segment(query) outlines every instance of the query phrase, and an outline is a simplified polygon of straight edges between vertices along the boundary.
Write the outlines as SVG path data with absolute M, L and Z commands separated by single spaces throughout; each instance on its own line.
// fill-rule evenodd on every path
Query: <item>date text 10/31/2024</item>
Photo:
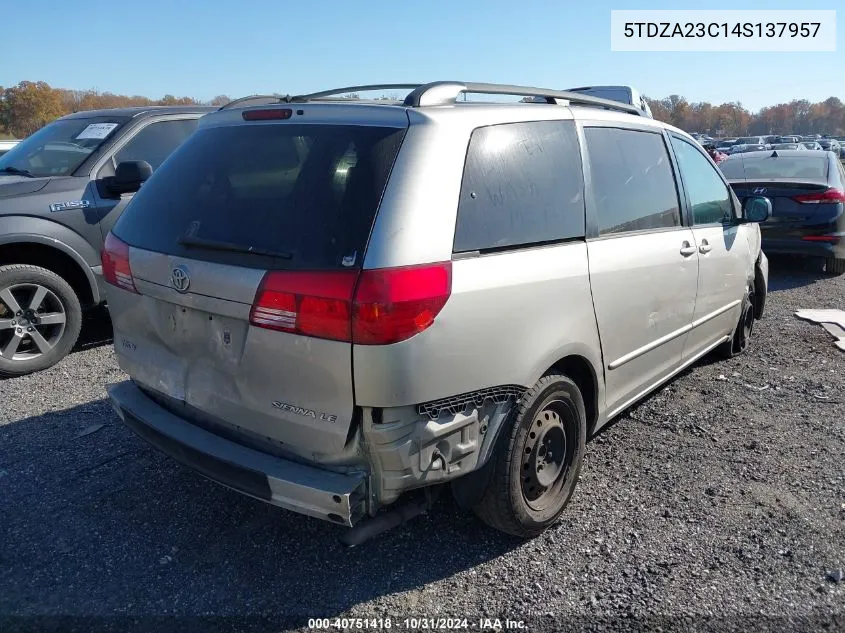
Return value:
M 523 620 L 488 618 L 471 619 L 467 618 L 420 618 L 410 617 L 408 618 L 321 618 L 309 619 L 308 628 L 314 630 L 339 630 L 343 631 L 358 630 L 396 629 L 417 631 L 422 630 L 466 630 L 489 631 L 524 630 L 528 628 Z

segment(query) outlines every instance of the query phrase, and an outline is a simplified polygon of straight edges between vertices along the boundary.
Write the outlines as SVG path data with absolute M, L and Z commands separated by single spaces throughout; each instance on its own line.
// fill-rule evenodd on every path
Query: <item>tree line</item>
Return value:
M 198 105 L 203 103 L 190 97 L 177 97 L 169 94 L 159 99 L 152 99 L 142 96 L 121 95 L 93 90 L 71 90 L 52 87 L 45 82 L 36 82 L 24 81 L 15 86 L 4 88 L 0 85 L 0 135 L 24 138 L 58 117 L 78 111 L 135 106 L 164 105 Z M 221 105 L 231 101 L 227 96 L 221 95 L 207 103 L 211 105 Z
M 719 105 L 703 102 L 690 102 L 678 94 L 661 99 L 648 99 L 654 117 L 690 132 L 699 132 L 717 136 L 738 136 L 764 134 L 805 134 L 826 133 L 834 135 L 845 135 L 845 105 L 838 97 L 831 97 L 821 102 L 812 103 L 805 99 L 792 101 L 763 108 L 758 113 L 752 113 L 738 101 Z M 204 103 L 190 97 L 177 97 L 169 94 L 157 100 L 142 96 L 129 96 L 91 90 L 73 90 L 54 88 L 44 82 L 24 81 L 15 86 L 4 88 L 0 85 L 0 135 L 24 138 L 55 118 L 77 111 L 134 106 L 161 105 L 193 105 Z M 227 95 L 220 95 L 205 104 L 222 105 L 231 101 Z

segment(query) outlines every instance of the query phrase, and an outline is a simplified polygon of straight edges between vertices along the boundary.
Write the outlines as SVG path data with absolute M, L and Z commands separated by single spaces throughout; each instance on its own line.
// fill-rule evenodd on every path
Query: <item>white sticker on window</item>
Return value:
M 77 140 L 88 139 L 104 139 L 119 125 L 116 123 L 95 123 L 93 124 L 89 124 L 76 138 Z

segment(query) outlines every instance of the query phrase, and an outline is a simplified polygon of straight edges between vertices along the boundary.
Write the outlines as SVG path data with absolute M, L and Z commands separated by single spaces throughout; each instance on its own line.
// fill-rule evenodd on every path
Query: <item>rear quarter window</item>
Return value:
M 585 216 L 581 157 L 573 121 L 540 121 L 496 125 L 479 128 L 473 132 L 468 148 L 459 203 L 454 249 L 458 253 L 507 249 L 585 237 Z

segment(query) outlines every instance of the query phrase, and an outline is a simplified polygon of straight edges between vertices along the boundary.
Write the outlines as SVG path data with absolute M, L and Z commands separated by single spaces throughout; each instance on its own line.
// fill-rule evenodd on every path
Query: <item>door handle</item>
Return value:
M 706 239 L 703 239 L 699 247 L 699 252 L 703 254 L 705 254 L 711 251 L 712 247 L 711 247 Z
M 685 257 L 688 257 L 696 253 L 697 249 L 693 246 L 692 247 L 688 241 L 684 241 L 680 250 L 680 254 Z

